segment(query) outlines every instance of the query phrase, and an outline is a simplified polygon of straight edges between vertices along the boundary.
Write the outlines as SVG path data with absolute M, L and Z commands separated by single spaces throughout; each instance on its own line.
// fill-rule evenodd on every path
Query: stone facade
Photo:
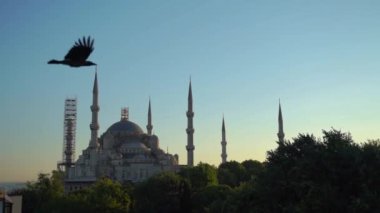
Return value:
M 107 177 L 120 182 L 139 182 L 144 180 L 157 173 L 165 171 L 176 171 L 179 169 L 178 160 L 178 155 L 172 155 L 163 151 L 159 146 L 159 140 L 157 136 L 151 134 L 152 125 L 148 124 L 148 135 L 135 123 L 128 120 L 128 111 L 122 110 L 121 120 L 110 126 L 105 133 L 98 137 L 97 132 L 99 127 L 97 118 L 99 109 L 98 104 L 98 98 L 97 77 L 95 77 L 93 93 L 93 103 L 91 107 L 92 113 L 92 121 L 90 126 L 91 132 L 91 137 L 89 145 L 82 153 L 79 157 L 74 166 L 67 168 L 66 172 L 65 187 L 66 192 L 73 191 L 84 188 L 90 185 L 100 178 Z M 151 123 L 150 104 L 149 104 L 149 120 Z

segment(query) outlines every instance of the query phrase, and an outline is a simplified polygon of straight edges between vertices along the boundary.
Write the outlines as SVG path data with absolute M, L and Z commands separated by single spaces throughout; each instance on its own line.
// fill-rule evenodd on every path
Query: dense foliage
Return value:
M 354 142 L 349 134 L 334 130 L 328 131 L 323 131 L 324 138 L 316 139 L 313 135 L 302 134 L 290 141 L 278 142 L 278 147 L 274 150 L 268 152 L 266 161 L 262 163 L 254 160 L 247 160 L 241 163 L 234 161 L 227 162 L 216 167 L 203 163 L 193 167 L 184 167 L 177 173 L 164 173 L 158 174 L 141 183 L 133 185 L 129 184 L 122 185 L 108 179 L 102 179 L 90 187 L 70 194 L 63 194 L 63 174 L 55 171 L 52 175 L 40 174 L 37 182 L 28 184 L 26 189 L 16 192 L 23 195 L 23 212 L 174 212 L 347 212 L 380 212 L 380 140 L 374 140 L 359 144 Z
M 190 199 L 190 188 L 188 181 L 173 173 L 164 172 L 150 178 L 146 181 L 136 185 L 134 193 L 135 201 L 135 206 L 134 210 L 137 212 L 152 212 L 150 213 L 159 212 L 185 212 L 190 207 L 186 201 Z

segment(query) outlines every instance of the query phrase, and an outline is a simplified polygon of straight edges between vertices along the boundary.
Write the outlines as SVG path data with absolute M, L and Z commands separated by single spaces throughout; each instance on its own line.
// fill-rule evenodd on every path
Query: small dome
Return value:
M 159 141 L 158 137 L 156 135 L 152 135 L 151 138 L 151 140 L 158 141 Z
M 143 132 L 141 128 L 136 124 L 130 121 L 126 120 L 122 120 L 120 121 L 115 123 L 108 128 L 107 132 L 114 133 L 122 133 L 132 135 L 138 135 L 143 134 Z
M 122 148 L 125 149 L 135 149 L 148 150 L 148 149 L 144 144 L 137 141 L 131 141 L 128 143 L 126 143 L 122 145 Z

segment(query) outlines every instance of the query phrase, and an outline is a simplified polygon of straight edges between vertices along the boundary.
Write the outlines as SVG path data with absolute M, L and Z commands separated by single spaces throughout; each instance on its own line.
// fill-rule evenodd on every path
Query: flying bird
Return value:
M 96 64 L 90 61 L 87 61 L 87 59 L 93 50 L 94 39 L 91 40 L 90 36 L 86 39 L 84 36 L 83 39 L 78 39 L 78 40 L 69 51 L 64 58 L 65 59 L 60 61 L 54 59 L 49 61 L 48 64 L 61 64 L 68 65 L 71 67 L 91 66 Z

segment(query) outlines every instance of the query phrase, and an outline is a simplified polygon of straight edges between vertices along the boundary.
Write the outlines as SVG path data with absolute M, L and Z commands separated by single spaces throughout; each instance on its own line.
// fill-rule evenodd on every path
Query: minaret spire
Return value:
M 222 128 L 222 139 L 221 143 L 222 147 L 222 153 L 221 155 L 222 159 L 222 163 L 223 163 L 227 162 L 227 158 L 226 147 L 227 143 L 226 139 L 226 135 L 225 126 L 224 117 L 223 115 Z
M 190 79 L 189 85 L 188 98 L 188 110 L 191 111 L 192 111 L 193 107 L 193 102 L 192 93 L 191 78 Z
M 191 80 L 190 78 L 188 97 L 188 110 L 186 114 L 187 116 L 187 130 L 186 128 L 187 136 L 187 144 L 186 148 L 187 152 L 187 165 L 189 166 L 193 166 L 194 164 L 193 152 L 195 148 L 193 142 L 193 135 L 194 131 L 193 124 L 193 119 L 194 115 L 193 108 L 193 100 L 192 95 Z
M 148 115 L 148 123 L 146 127 L 147 127 L 147 131 L 148 135 L 152 135 L 152 128 L 153 130 L 152 122 L 151 107 L 151 101 L 149 97 Z
M 92 121 L 90 125 L 91 133 L 90 146 L 88 147 L 93 148 L 97 148 L 98 146 L 98 131 L 99 127 L 98 120 L 98 113 L 99 109 L 98 102 L 98 87 L 97 76 L 97 72 L 95 72 L 95 76 L 93 90 L 93 102 L 91 108 L 90 106 L 92 113 Z
M 277 137 L 278 135 L 279 142 L 283 143 L 284 141 L 284 137 L 285 135 L 283 129 L 283 121 L 281 108 L 281 104 L 279 101 L 279 107 L 278 122 L 278 132 Z

